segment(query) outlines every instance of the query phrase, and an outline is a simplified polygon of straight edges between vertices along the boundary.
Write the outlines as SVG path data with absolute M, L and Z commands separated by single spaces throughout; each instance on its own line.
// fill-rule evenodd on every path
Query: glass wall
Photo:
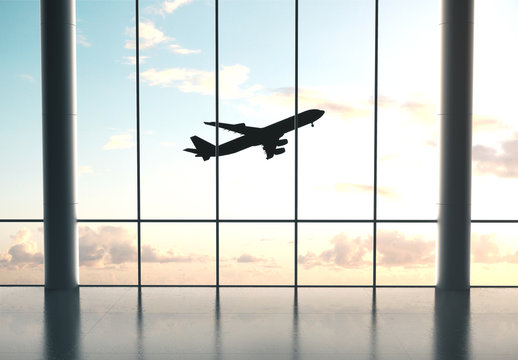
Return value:
M 80 283 L 91 285 L 251 285 L 312 286 L 433 285 L 435 281 L 435 250 L 437 238 L 438 158 L 439 5 L 438 1 L 382 0 L 267 0 L 139 0 L 138 15 L 135 0 L 81 1 L 77 3 L 78 167 Z M 518 73 L 514 65 L 518 61 L 516 5 L 512 0 L 476 0 L 474 85 L 472 279 L 473 285 L 516 285 L 516 248 L 514 244 L 516 169 L 516 124 L 512 104 Z M 0 284 L 43 284 L 40 40 L 39 1 L 0 1 L 0 89 L 0 164 L 4 175 L 0 179 Z M 296 115 L 315 108 L 325 112 L 321 118 L 294 131 Z M 263 129 L 286 118 L 286 130 L 272 135 Z M 241 150 L 227 155 L 228 144 L 235 144 Z
M 518 223 L 518 195 L 515 191 L 518 185 L 518 121 L 516 117 L 515 103 L 516 83 L 518 79 L 518 70 L 516 66 L 518 59 L 518 47 L 514 40 L 518 34 L 518 24 L 515 17 L 518 12 L 518 4 L 511 0 L 475 0 L 475 27 L 474 80 L 472 176 L 472 214 L 471 279 L 473 285 L 518 285 L 516 227 Z

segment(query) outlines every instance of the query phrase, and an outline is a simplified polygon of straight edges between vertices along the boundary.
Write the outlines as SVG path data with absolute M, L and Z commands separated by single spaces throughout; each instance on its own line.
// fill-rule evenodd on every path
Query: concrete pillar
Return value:
M 41 0 L 41 39 L 43 158 L 44 202 L 44 240 L 45 262 L 45 286 L 49 289 L 68 289 L 77 287 L 79 282 L 78 273 L 78 242 L 76 218 L 76 45 L 75 4 L 74 0 Z
M 441 61 L 442 65 L 440 119 L 441 117 L 440 180 L 439 228 L 437 275 L 437 288 L 444 289 L 464 290 L 470 288 L 470 232 L 471 210 L 471 156 L 473 44 L 473 30 L 474 8 L 473 0 L 442 0 L 442 14 L 441 24 L 442 48 Z

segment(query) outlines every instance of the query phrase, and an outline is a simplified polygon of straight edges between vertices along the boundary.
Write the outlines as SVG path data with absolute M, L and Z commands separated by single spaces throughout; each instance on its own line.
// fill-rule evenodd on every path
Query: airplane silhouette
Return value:
M 228 130 L 241 134 L 242 136 L 220 145 L 218 155 L 221 156 L 235 153 L 253 146 L 262 145 L 266 155 L 266 159 L 270 159 L 275 155 L 279 155 L 285 152 L 285 148 L 281 147 L 288 143 L 288 139 L 280 139 L 284 134 L 295 129 L 293 116 L 262 128 L 246 126 L 244 123 L 236 124 L 232 124 L 218 123 L 219 127 Z M 216 146 L 208 142 L 197 136 L 192 136 L 191 139 L 196 149 L 190 148 L 184 149 L 184 151 L 193 153 L 198 157 L 202 157 L 205 162 L 215 155 Z M 298 127 L 301 127 L 314 122 L 324 115 L 324 110 L 312 109 L 298 114 Z M 216 126 L 216 122 L 205 122 L 205 124 L 212 126 Z

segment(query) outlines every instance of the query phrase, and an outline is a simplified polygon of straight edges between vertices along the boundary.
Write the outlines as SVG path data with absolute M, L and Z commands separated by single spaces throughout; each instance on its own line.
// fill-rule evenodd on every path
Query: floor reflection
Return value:
M 26 356 L 20 358 L 68 359 L 162 359 L 176 357 L 184 359 L 290 359 L 294 360 L 354 358 L 371 359 L 432 358 L 436 360 L 451 359 L 468 360 L 479 355 L 474 353 L 472 337 L 478 339 L 489 331 L 476 324 L 487 324 L 509 328 L 518 327 L 518 308 L 508 315 L 487 315 L 488 310 L 480 305 L 489 297 L 477 297 L 474 306 L 471 292 L 442 291 L 431 289 L 299 289 L 177 289 L 156 289 L 152 288 L 115 290 L 82 288 L 74 291 L 45 291 L 42 336 L 43 353 L 35 357 Z M 0 306 L 0 318 L 5 319 L 3 332 L 12 334 L 19 329 L 36 329 L 35 325 L 14 328 L 15 323 L 38 324 L 26 321 L 39 314 L 8 303 L 16 300 L 4 299 L 3 311 Z M 0 343 L 5 350 L 0 350 L 0 358 L 18 359 L 15 353 L 32 352 L 34 347 L 19 351 L 15 342 L 8 347 Z M 515 341 L 502 340 L 503 347 L 495 348 L 505 354 L 514 354 Z M 17 334 L 21 344 L 24 334 Z M 485 312 L 482 317 L 476 312 Z
M 375 287 L 372 291 L 371 320 L 371 326 L 370 333 L 371 339 L 370 343 L 371 351 L 371 359 L 377 359 L 377 318 L 376 295 L 376 290 Z
M 434 337 L 434 360 L 453 359 L 466 360 L 470 359 L 470 291 L 451 291 L 436 289 L 435 294 L 434 323 L 435 328 Z
M 300 360 L 299 353 L 299 322 L 298 299 L 298 289 L 294 287 L 293 304 L 293 319 L 292 342 L 292 360 Z
M 79 288 L 72 290 L 45 290 L 44 301 L 44 353 L 46 359 L 68 359 L 73 360 L 79 358 L 81 350 L 80 345 L 80 333 L 81 335 L 80 317 L 81 313 L 79 295 Z

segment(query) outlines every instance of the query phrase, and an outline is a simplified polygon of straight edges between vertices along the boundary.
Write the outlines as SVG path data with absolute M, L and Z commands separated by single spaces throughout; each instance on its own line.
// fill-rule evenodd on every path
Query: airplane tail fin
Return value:
M 195 147 L 195 149 L 190 148 L 184 149 L 184 151 L 193 153 L 198 157 L 202 157 L 204 161 L 208 161 L 210 157 L 215 156 L 215 146 L 212 144 L 208 142 L 197 136 L 192 136 L 191 139 Z

